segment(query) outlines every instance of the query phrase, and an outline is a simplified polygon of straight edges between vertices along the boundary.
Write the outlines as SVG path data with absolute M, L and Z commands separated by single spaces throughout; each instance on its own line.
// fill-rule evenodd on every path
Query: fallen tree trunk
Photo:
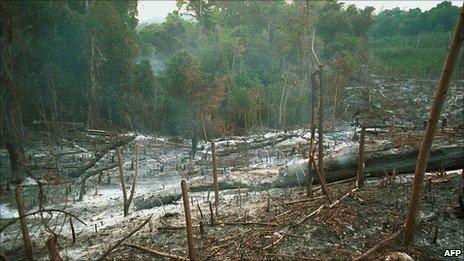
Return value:
M 134 204 L 137 210 L 145 209 L 149 209 L 160 206 L 171 204 L 181 199 L 181 194 L 171 194 L 165 195 L 159 194 L 161 195 L 154 195 L 147 197 L 141 196 L 134 198 Z
M 366 153 L 365 158 L 365 167 L 364 171 L 366 177 L 380 177 L 395 170 L 398 174 L 407 173 L 413 173 L 415 168 L 418 152 L 417 148 L 412 150 L 392 151 L 390 150 L 378 152 L 374 152 Z M 443 146 L 434 148 L 431 152 L 427 167 L 427 171 L 434 171 L 443 169 L 448 170 L 463 168 L 464 156 L 464 146 Z M 357 169 L 357 159 L 356 154 L 340 157 L 335 159 L 327 160 L 326 169 L 326 181 L 331 182 L 356 177 Z M 298 180 L 305 182 L 304 175 L 304 171 L 307 171 L 307 163 L 302 163 L 289 166 L 286 174 L 279 182 L 276 186 L 290 187 L 299 185 Z
M 93 158 L 86 163 L 80 167 L 69 173 L 69 177 L 71 178 L 75 178 L 79 177 L 83 174 L 88 170 L 97 164 L 98 162 L 108 151 L 113 150 L 119 147 L 129 143 L 133 141 L 136 137 L 138 135 L 130 135 L 132 136 L 127 136 L 113 143 L 105 145 L 96 152 L 94 158 Z
M 413 173 L 417 157 L 418 151 L 413 149 L 398 151 L 391 148 L 370 152 L 365 154 L 365 177 L 381 177 L 388 173 L 392 173 L 394 169 L 398 174 Z M 307 180 L 304 175 L 308 168 L 307 162 L 291 165 L 285 170 L 280 173 L 277 181 L 254 184 L 248 184 L 235 181 L 223 181 L 219 182 L 219 190 L 240 189 L 250 189 L 255 191 L 266 190 L 272 188 L 283 188 L 301 186 L 306 185 Z M 453 170 L 463 168 L 464 156 L 464 145 L 457 146 L 444 146 L 434 148 L 430 157 L 427 171 L 446 170 Z M 326 182 L 331 183 L 344 180 L 355 180 L 357 172 L 357 155 L 354 151 L 354 154 L 333 159 L 326 160 Z M 169 195 L 157 195 L 146 198 L 142 197 L 136 197 L 134 203 L 137 209 L 147 209 L 158 206 L 170 204 L 180 199 L 180 194 L 173 194 Z M 211 187 L 210 183 L 193 185 L 190 189 L 191 192 L 211 191 Z M 318 184 L 318 177 L 314 179 Z

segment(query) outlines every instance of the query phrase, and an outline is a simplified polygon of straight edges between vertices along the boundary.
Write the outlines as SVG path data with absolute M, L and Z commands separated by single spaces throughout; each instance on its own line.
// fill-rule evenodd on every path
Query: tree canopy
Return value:
M 205 131 L 214 135 L 242 132 L 261 127 L 278 127 L 281 113 L 284 128 L 306 124 L 309 120 L 310 97 L 309 78 L 312 71 L 309 56 L 312 41 L 328 71 L 326 77 L 328 81 L 327 93 L 341 93 L 350 80 L 360 75 L 374 74 L 396 76 L 437 77 L 449 37 L 460 9 L 445 1 L 428 11 L 391 9 L 382 11 L 376 15 L 372 7 L 361 9 L 335 1 L 191 1 L 177 0 L 179 10 L 169 14 L 164 22 L 137 27 L 137 0 L 125 1 L 11 1 L 1 3 L 2 82 L 10 83 L 1 96 L 4 125 L 9 123 L 5 115 L 15 106 L 12 101 L 16 97 L 20 106 L 20 119 L 27 125 L 36 120 L 85 122 L 91 116 L 97 127 L 110 126 L 174 134 L 203 135 Z M 325 109 L 337 115 L 336 99 Z

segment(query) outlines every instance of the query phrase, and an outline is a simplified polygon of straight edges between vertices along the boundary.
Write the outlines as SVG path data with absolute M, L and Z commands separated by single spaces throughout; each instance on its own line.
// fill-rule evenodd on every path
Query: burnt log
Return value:
M 418 155 L 418 149 L 405 149 L 400 151 L 394 150 L 387 150 L 371 152 L 365 154 L 365 177 L 382 177 L 386 173 L 390 173 L 394 170 L 399 174 L 414 173 L 415 168 Z M 452 170 L 459 169 L 464 167 L 464 146 L 442 146 L 432 149 L 427 166 L 427 171 L 448 170 Z M 357 155 L 355 153 L 326 161 L 326 182 L 332 182 L 356 177 L 357 169 Z M 308 170 L 308 163 L 299 163 L 301 164 L 288 165 L 279 182 L 274 186 L 281 187 L 285 187 L 298 186 L 300 180 L 300 185 L 304 185 L 305 179 L 305 174 Z M 316 176 L 315 182 L 319 183 Z
M 147 197 L 141 196 L 134 198 L 134 204 L 137 210 L 148 209 L 165 205 L 173 204 L 181 199 L 181 194 L 169 194 L 165 195 L 154 195 Z

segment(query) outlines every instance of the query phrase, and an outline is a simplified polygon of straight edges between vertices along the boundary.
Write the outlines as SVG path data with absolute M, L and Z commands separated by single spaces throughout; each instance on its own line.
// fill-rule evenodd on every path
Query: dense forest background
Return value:
M 259 128 L 289 128 L 308 125 L 310 115 L 310 77 L 312 70 L 309 60 L 311 45 L 315 46 L 325 70 L 326 112 L 329 119 L 338 120 L 344 116 L 340 114 L 340 97 L 350 81 L 369 82 L 374 77 L 435 78 L 439 76 L 447 47 L 460 8 L 444 2 L 424 13 L 418 8 L 407 11 L 396 9 L 383 11 L 375 16 L 373 8 L 360 9 L 334 1 L 296 1 L 289 3 L 282 1 L 176 1 L 180 11 L 169 14 L 165 22 L 158 24 L 137 24 L 137 1 L 125 1 L 1 1 L 1 90 L 2 138 L 8 138 L 7 129 L 23 133 L 34 121 L 55 122 L 84 122 L 88 128 L 124 129 L 179 135 L 198 136 L 236 134 Z

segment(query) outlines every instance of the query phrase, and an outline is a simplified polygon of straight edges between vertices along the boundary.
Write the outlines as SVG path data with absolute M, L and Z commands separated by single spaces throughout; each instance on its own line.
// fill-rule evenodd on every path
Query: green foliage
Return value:
M 87 14 L 87 19 L 88 27 L 86 40 L 87 48 L 86 53 L 89 58 L 88 63 L 95 63 L 97 68 L 97 89 L 99 100 L 99 108 L 102 115 L 101 116 L 107 119 L 111 119 L 113 123 L 120 124 L 129 123 L 130 119 L 134 114 L 131 104 L 130 96 L 136 96 L 136 90 L 134 85 L 135 65 L 134 57 L 138 54 L 135 30 L 136 23 L 130 22 L 135 19 L 133 11 L 129 9 L 132 6 L 122 2 L 97 1 L 92 3 Z M 95 57 L 91 57 L 91 43 L 93 37 L 95 43 Z
M 224 95 L 223 85 L 221 80 L 212 79 L 204 70 L 200 65 L 199 62 L 186 51 L 182 50 L 174 56 L 167 62 L 165 71 L 163 72 L 162 79 L 167 95 L 171 96 L 165 101 L 175 104 L 177 107 L 167 104 L 168 107 L 179 110 L 168 124 L 169 125 L 177 126 L 168 128 L 176 130 L 176 133 L 184 133 L 197 135 L 201 128 L 208 129 L 208 133 L 214 132 L 215 129 L 211 121 L 211 116 L 217 109 Z M 182 128 L 176 127 L 182 125 Z
M 445 39 L 448 39 L 447 33 L 443 34 L 437 33 L 432 37 L 437 39 L 437 46 L 421 46 L 421 35 L 410 37 L 395 37 L 378 39 L 379 45 L 376 40 L 369 44 L 376 47 L 372 48 L 373 55 L 376 59 L 376 72 L 386 75 L 394 75 L 420 77 L 437 77 L 441 72 L 443 65 L 443 61 L 446 55 L 446 48 L 447 44 L 438 44 Z M 390 44 L 394 41 L 394 45 Z
M 438 76 L 459 8 L 445 1 L 428 11 L 391 9 L 374 16 L 372 7 L 361 9 L 332 0 L 326 1 L 176 1 L 181 10 L 168 15 L 164 22 L 137 28 L 137 1 L 124 1 L 5 1 L 1 2 L 1 21 L 2 83 L 6 82 L 9 91 L 1 93 L 2 111 L 14 106 L 14 88 L 20 98 L 22 120 L 27 123 L 37 120 L 77 121 L 85 122 L 94 101 L 100 126 L 114 125 L 141 130 L 166 132 L 172 134 L 203 135 L 203 127 L 210 135 L 242 132 L 263 127 L 278 127 L 278 117 L 281 100 L 285 128 L 308 124 L 311 104 L 309 98 L 310 53 L 313 30 L 316 52 L 325 66 L 327 106 L 337 115 L 337 101 L 348 83 L 355 75 L 379 74 L 429 77 Z M 92 83 L 97 87 L 94 99 L 91 90 Z M 11 44 L 8 44 L 9 35 L 13 35 Z
M 415 77 L 436 77 L 440 74 L 448 43 L 459 13 L 459 8 L 446 1 L 429 10 L 424 12 L 417 8 L 404 11 L 399 9 L 385 10 L 375 17 L 374 23 L 369 33 L 371 37 L 369 43 L 370 48 L 375 58 L 376 64 L 376 73 Z
M 450 2 L 444 1 L 428 11 L 423 12 L 417 8 L 406 11 L 398 9 L 386 10 L 383 11 L 375 17 L 373 26 L 369 32 L 370 36 L 369 45 L 375 59 L 375 64 L 376 72 L 380 74 L 393 75 L 401 76 L 435 78 L 439 76 L 441 72 L 443 61 L 446 55 L 446 49 L 457 19 L 459 16 L 459 7 L 451 5 Z
M 195 44 L 195 39 L 194 34 L 190 34 L 186 33 L 194 30 L 193 23 L 185 20 L 178 14 L 168 14 L 166 21 L 160 24 L 151 24 L 142 28 L 139 33 L 139 41 L 141 48 L 141 55 L 146 56 L 151 54 L 151 52 L 155 52 L 156 54 L 171 55 L 175 54 L 180 49 L 188 47 L 194 48 Z
M 102 128 L 108 122 L 123 126 L 142 126 L 145 120 L 140 118 L 140 112 L 155 112 L 155 88 L 158 83 L 152 73 L 148 63 L 142 62 L 137 66 L 138 45 L 135 28 L 138 22 L 136 18 L 137 1 L 130 1 L 54 1 L 42 2 L 32 1 L 2 2 L 2 25 L 11 18 L 13 22 L 10 32 L 2 27 L 1 35 L 2 43 L 2 66 L 9 63 L 17 64 L 7 72 L 12 77 L 15 89 L 19 92 L 23 121 L 30 124 L 34 120 L 76 121 L 85 122 L 87 116 L 91 81 L 91 64 L 95 66 L 96 98 L 95 105 Z M 12 33 L 11 52 L 12 56 L 4 56 L 8 51 L 5 43 L 8 33 Z M 2 93 L 2 99 L 7 98 L 8 93 Z
M 44 3 L 33 1 L 13 1 L 9 2 L 2 2 L 2 28 L 1 32 L 2 50 L 2 74 L 10 74 L 15 88 L 19 93 L 19 97 L 23 102 L 21 107 L 24 122 L 30 122 L 34 120 L 54 119 L 59 120 L 78 120 L 85 116 L 86 93 L 82 87 L 82 83 L 86 83 L 87 77 L 85 73 L 86 61 L 83 54 L 84 34 L 83 22 L 80 11 L 80 5 L 76 4 L 70 6 L 65 2 L 48 2 Z M 6 40 L 8 33 L 11 33 L 12 39 L 10 50 L 11 56 L 5 55 L 7 51 Z M 12 22 L 11 30 L 4 26 L 10 18 Z M 6 72 L 8 62 L 16 65 L 12 69 Z M 2 91 L 2 99 L 9 94 Z
M 453 5 L 448 1 L 444 1 L 428 11 L 423 12 L 418 8 L 405 11 L 398 8 L 383 11 L 375 17 L 375 21 L 370 32 L 371 35 L 376 38 L 387 36 L 401 35 L 405 36 L 416 35 L 429 32 L 447 32 L 452 31 L 455 25 L 457 17 L 459 16 L 459 7 Z

